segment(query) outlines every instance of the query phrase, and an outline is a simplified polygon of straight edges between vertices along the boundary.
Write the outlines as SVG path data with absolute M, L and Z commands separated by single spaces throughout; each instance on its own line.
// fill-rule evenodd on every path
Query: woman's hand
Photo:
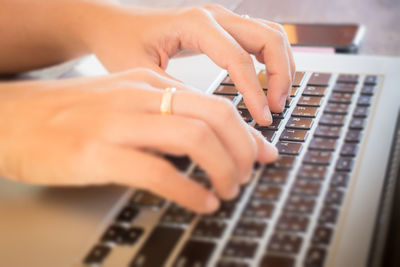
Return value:
M 109 71 L 114 72 L 137 67 L 147 67 L 163 74 L 169 59 L 183 49 L 187 49 L 206 54 L 217 64 L 221 67 L 228 70 L 230 76 L 238 89 L 244 97 L 245 102 L 255 120 L 262 125 L 267 125 L 272 122 L 270 109 L 274 112 L 281 112 L 283 108 L 291 86 L 291 82 L 295 71 L 291 50 L 285 32 L 280 25 L 259 19 L 244 18 L 218 5 L 190 8 L 165 9 L 159 10 L 116 6 L 97 8 L 96 12 L 92 12 L 93 19 L 82 30 L 82 38 L 87 45 L 88 50 L 95 53 Z M 266 64 L 269 84 L 268 102 L 258 81 L 250 54 L 254 54 L 259 61 Z
M 137 69 L 128 72 L 95 78 L 85 78 L 59 81 L 27 82 L 0 85 L 0 175 L 33 184 L 52 185 L 79 185 L 116 183 L 150 190 L 197 212 L 210 212 L 218 208 L 218 198 L 229 199 L 237 194 L 239 185 L 249 180 L 255 159 L 264 162 L 270 162 L 277 158 L 276 149 L 257 132 L 246 124 L 235 111 L 235 107 L 224 98 L 206 95 L 189 90 L 182 84 L 152 71 L 144 69 Z M 166 153 L 179 156 L 187 155 L 209 174 L 216 195 L 187 178 L 162 157 L 159 153 Z M 163 91 L 159 88 L 174 87 L 178 88 L 172 99 L 172 115 L 161 115 L 159 110 Z

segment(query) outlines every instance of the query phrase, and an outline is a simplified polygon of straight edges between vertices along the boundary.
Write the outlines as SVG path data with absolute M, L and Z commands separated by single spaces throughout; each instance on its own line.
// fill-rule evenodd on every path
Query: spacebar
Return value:
M 183 233 L 183 229 L 160 226 L 157 226 L 154 230 L 150 235 L 147 241 L 133 260 L 130 265 L 132 267 L 146 267 L 163 266 L 168 257 L 179 240 Z

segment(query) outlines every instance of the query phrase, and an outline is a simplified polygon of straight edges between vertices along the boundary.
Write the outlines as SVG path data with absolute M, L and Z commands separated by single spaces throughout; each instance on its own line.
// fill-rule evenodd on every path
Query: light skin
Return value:
M 236 86 L 241 92 L 252 115 L 259 124 L 267 125 L 271 122 L 270 111 L 278 112 L 282 110 L 295 69 L 287 38 L 278 24 L 258 19 L 244 18 L 220 6 L 167 9 L 128 8 L 104 2 L 82 1 L 63 1 L 1 0 L 0 31 L 4 37 L 0 41 L 0 73 L 14 73 L 53 64 L 94 52 L 111 74 L 106 76 L 55 81 L 39 81 L 0 83 L 0 174 L 8 178 L 40 185 L 76 185 L 116 183 L 150 190 L 197 212 L 205 213 L 217 210 L 220 199 L 230 199 L 236 196 L 240 185 L 250 179 L 254 161 L 271 162 L 277 158 L 277 150 L 242 120 L 231 103 L 222 98 L 203 94 L 169 76 L 165 71 L 169 58 L 186 49 L 206 54 L 217 64 L 228 71 Z M 187 155 L 209 174 L 213 187 L 213 193 L 188 179 L 159 155 L 164 153 L 180 156 Z M 267 66 L 269 92 L 266 98 L 258 82 L 250 53 Z M 161 115 L 159 110 L 163 89 L 167 87 L 176 87 L 177 91 L 173 97 L 173 115 Z

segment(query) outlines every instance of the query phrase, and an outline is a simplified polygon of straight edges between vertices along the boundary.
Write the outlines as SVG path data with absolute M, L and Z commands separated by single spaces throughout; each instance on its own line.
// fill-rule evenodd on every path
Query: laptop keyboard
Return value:
M 266 165 L 256 163 L 254 167 L 254 180 L 242 187 L 239 195 L 235 200 L 223 202 L 219 210 L 213 214 L 201 216 L 145 191 L 135 191 L 100 238 L 98 242 L 89 252 L 83 262 L 90 265 L 100 265 L 120 249 L 133 248 L 126 266 L 217 266 L 224 267 L 267 266 L 282 267 L 299 266 L 316 267 L 324 265 L 334 233 L 361 141 L 378 81 L 378 76 L 367 75 L 297 72 L 289 98 L 282 113 L 273 114 L 273 122 L 268 128 L 256 124 L 246 107 L 241 96 L 228 76 L 221 83 L 214 93 L 232 101 L 245 121 L 260 131 L 264 137 L 275 144 L 281 156 L 276 162 Z M 195 181 L 207 188 L 212 188 L 206 173 L 185 157 L 167 157 L 171 162 Z M 155 222 L 151 227 L 145 227 L 137 222 L 144 213 Z M 265 75 L 262 70 L 259 74 L 260 82 L 267 94 Z

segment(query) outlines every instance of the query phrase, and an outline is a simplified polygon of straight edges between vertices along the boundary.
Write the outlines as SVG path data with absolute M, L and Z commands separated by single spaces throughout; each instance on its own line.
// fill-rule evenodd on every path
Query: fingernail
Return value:
M 264 111 L 266 118 L 267 123 L 270 123 L 268 124 L 272 123 L 272 116 L 270 110 L 268 106 L 265 106 Z
M 218 199 L 212 194 L 209 194 L 206 199 L 206 209 L 211 212 L 216 211 L 219 207 L 220 203 Z
M 287 95 L 285 95 L 281 96 L 281 98 L 279 104 L 282 110 L 284 109 L 286 103 Z

